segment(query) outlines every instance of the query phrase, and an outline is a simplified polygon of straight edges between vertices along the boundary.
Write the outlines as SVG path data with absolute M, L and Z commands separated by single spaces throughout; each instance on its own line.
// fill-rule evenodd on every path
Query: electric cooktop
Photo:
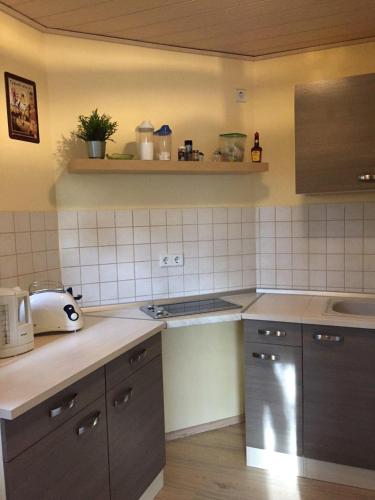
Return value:
M 228 301 L 217 298 L 212 299 L 198 300 L 165 304 L 150 304 L 140 307 L 140 310 L 155 319 L 189 315 L 219 311 L 242 308 L 242 306 Z

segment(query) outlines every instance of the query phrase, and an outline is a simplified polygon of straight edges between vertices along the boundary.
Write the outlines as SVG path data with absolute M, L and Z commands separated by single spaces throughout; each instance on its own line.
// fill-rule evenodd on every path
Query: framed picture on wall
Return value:
M 5 78 L 6 96 L 9 136 L 14 139 L 38 143 L 40 142 L 39 135 L 36 88 L 35 82 L 13 74 L 6 72 L 4 74 Z

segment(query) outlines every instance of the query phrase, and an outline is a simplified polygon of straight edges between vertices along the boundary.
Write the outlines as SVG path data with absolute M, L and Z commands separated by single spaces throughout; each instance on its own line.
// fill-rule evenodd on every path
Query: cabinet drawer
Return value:
M 101 368 L 68 387 L 17 418 L 9 421 L 5 420 L 1 420 L 1 427 L 3 439 L 3 453 L 5 462 L 10 460 L 55 429 L 100 396 L 105 393 L 105 387 L 104 368 Z
M 245 342 L 257 342 L 267 344 L 287 345 L 294 346 L 302 346 L 302 328 L 300 324 L 294 323 L 274 322 L 250 320 L 244 320 L 244 326 Z
M 57 429 L 25 451 L 13 460 L 5 464 L 5 480 L 8 500 L 109 500 L 109 480 L 105 397 L 102 396 Z
M 302 349 L 298 347 L 273 345 L 255 343 L 245 343 L 245 364 L 246 412 L 246 444 L 251 447 L 292 454 L 302 455 Z
M 159 333 L 152 337 L 114 360 L 106 365 L 106 376 L 107 390 L 112 388 L 157 356 L 161 354 L 161 334 Z

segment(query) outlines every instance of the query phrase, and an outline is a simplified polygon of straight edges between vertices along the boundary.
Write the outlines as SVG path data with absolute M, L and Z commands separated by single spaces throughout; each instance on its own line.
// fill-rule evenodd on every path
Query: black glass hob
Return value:
M 155 319 L 170 317 L 182 316 L 203 313 L 227 310 L 239 308 L 242 308 L 242 306 L 228 301 L 217 298 L 212 299 L 198 300 L 165 304 L 149 304 L 140 308 L 141 310 L 150 316 Z

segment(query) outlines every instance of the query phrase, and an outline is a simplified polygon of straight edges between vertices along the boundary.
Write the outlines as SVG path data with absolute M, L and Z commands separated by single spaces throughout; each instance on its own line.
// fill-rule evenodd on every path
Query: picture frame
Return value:
M 37 102 L 36 85 L 34 81 L 6 72 L 4 74 L 5 82 L 9 137 L 13 139 L 36 143 L 40 143 Z

